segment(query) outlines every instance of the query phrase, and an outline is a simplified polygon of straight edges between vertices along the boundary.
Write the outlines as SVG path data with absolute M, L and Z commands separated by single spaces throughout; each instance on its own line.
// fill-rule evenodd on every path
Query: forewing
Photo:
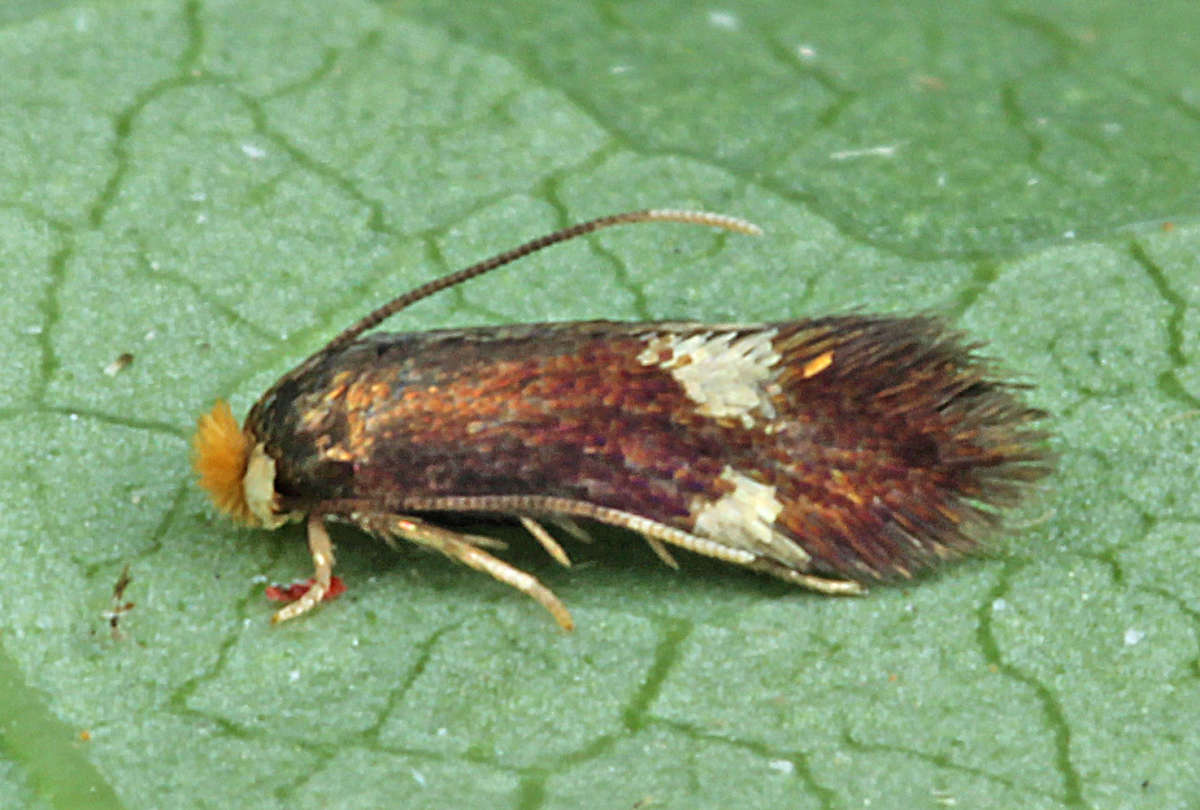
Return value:
M 299 508 L 342 500 L 366 501 L 395 510 L 473 498 L 566 499 L 637 515 L 792 568 L 863 578 L 900 575 L 969 546 L 996 506 L 1010 501 L 1021 483 L 1045 473 L 1037 434 L 1027 426 L 1038 417 L 934 320 L 851 317 L 762 325 L 576 323 L 370 336 L 310 365 L 255 408 L 252 425 L 278 463 L 277 489 Z

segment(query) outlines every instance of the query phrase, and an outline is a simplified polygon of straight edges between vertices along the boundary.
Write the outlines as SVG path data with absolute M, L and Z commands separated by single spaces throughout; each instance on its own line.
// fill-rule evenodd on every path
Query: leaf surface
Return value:
M 0 311 L 7 384 L 0 392 L 0 531 L 9 553 L 0 571 L 0 806 L 40 808 L 273 807 L 990 807 L 1059 808 L 1180 807 L 1200 796 L 1200 655 L 1200 371 L 1200 185 L 1198 16 L 1191 3 L 943 4 L 613 3 L 114 2 L 23 2 L 0 10 Z M 758 221 L 768 234 L 757 240 L 670 225 L 618 229 L 560 247 L 418 305 L 388 323 L 394 329 L 576 318 L 770 320 L 850 310 L 942 313 L 1033 389 L 1029 399 L 1050 411 L 1060 468 L 983 557 L 861 599 L 827 599 L 693 556 L 672 572 L 632 535 L 598 529 L 594 545 L 565 541 L 576 566 L 562 570 L 513 530 L 505 557 L 542 579 L 570 605 L 580 629 L 566 636 L 527 598 L 443 559 L 336 532 L 347 595 L 299 621 L 272 629 L 263 584 L 310 575 L 301 530 L 242 531 L 217 518 L 191 480 L 187 444 L 197 415 L 223 396 L 242 414 L 273 380 L 355 318 L 394 293 L 577 219 L 648 205 L 715 209 Z M 125 565 L 132 575 L 116 639 L 105 615 Z

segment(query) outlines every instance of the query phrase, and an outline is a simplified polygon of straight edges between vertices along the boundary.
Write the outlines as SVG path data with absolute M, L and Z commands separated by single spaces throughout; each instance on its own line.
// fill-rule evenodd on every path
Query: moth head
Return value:
M 200 417 L 193 440 L 193 464 L 201 487 L 207 492 L 218 510 L 240 523 L 253 527 L 276 528 L 291 519 L 292 515 L 278 512 L 278 500 L 275 490 L 275 461 L 265 451 L 263 444 L 239 426 L 226 402 L 220 399 L 209 412 Z

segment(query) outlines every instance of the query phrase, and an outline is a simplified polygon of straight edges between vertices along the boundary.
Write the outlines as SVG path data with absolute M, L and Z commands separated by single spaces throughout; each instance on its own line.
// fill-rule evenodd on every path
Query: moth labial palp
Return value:
M 757 227 L 740 219 L 693 211 L 649 210 L 596 219 L 561 230 L 401 294 L 352 325 L 274 384 L 254 405 L 240 428 L 223 401 L 200 419 L 194 443 L 196 471 L 217 508 L 244 524 L 268 528 L 305 518 L 315 571 L 313 590 L 274 615 L 279 622 L 312 610 L 329 588 L 334 555 L 324 520 L 339 519 L 385 540 L 406 539 L 504 581 L 540 602 L 566 630 L 574 623 L 564 604 L 536 578 L 489 553 L 503 542 L 447 529 L 433 521 L 439 513 L 512 516 L 562 565 L 571 562 L 544 523 L 577 533 L 580 518 L 637 531 L 667 565 L 677 566 L 669 546 L 720 559 L 826 594 L 862 593 L 866 582 L 902 578 L 971 549 L 1026 489 L 1052 468 L 1035 423 L 1045 415 L 1023 403 L 1017 386 L 1000 379 L 964 340 L 931 317 L 848 315 L 760 324 L 578 322 L 365 334 L 386 318 L 421 299 L 558 242 L 625 222 L 686 222 L 755 235 Z

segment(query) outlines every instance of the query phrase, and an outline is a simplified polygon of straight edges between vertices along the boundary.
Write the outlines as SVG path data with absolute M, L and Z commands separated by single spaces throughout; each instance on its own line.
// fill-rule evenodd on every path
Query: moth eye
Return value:
M 275 528 L 287 522 L 291 518 L 288 514 L 280 512 L 278 508 L 278 495 L 275 489 L 276 467 L 275 460 L 268 455 L 262 443 L 258 443 L 251 452 L 242 484 L 246 503 L 259 525 L 268 528 Z

